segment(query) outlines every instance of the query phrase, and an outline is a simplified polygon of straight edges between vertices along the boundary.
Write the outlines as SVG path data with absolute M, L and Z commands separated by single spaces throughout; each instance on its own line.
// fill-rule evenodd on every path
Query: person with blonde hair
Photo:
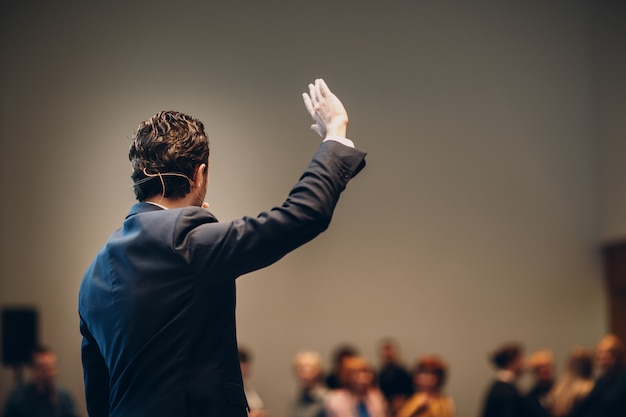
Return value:
M 582 347 L 576 347 L 570 353 L 565 371 L 552 390 L 549 395 L 551 400 L 551 410 L 553 417 L 566 417 L 575 416 L 580 405 L 590 392 L 594 385 L 593 374 L 594 367 L 593 358 L 593 352 L 589 349 Z
M 324 403 L 328 390 L 321 381 L 322 379 L 322 361 L 320 356 L 317 352 L 311 351 L 301 351 L 296 354 L 293 361 L 293 368 L 298 384 L 296 396 L 291 401 L 288 408 L 288 417 L 324 417 Z
M 396 417 L 455 417 L 454 405 L 451 397 L 443 394 L 443 387 L 446 381 L 447 373 L 447 366 L 443 360 L 436 356 L 430 355 L 419 359 L 413 370 L 413 376 L 416 389 L 416 393 L 409 398 L 398 412 Z
M 625 353 L 624 343 L 614 334 L 608 334 L 602 338 L 598 344 L 596 351 L 596 356 L 597 364 L 600 369 L 601 375 L 596 381 L 594 387 L 589 394 L 581 406 L 581 412 L 576 414 L 576 417 L 626 417 L 626 370 L 624 365 Z

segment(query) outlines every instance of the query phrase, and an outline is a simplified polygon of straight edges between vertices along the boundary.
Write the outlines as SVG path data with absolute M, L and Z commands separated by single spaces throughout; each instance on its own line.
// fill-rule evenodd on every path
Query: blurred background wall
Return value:
M 213 212 L 224 221 L 280 204 L 319 144 L 299 96 L 314 78 L 323 77 L 343 101 L 350 115 L 349 136 L 368 154 L 368 168 L 347 188 L 329 231 L 273 266 L 238 280 L 239 341 L 254 353 L 254 383 L 274 417 L 282 417 L 294 383 L 290 360 L 299 349 L 315 349 L 328 361 L 338 343 L 351 343 L 377 365 L 377 342 L 385 336 L 397 339 L 407 365 L 426 352 L 440 354 L 451 366 L 447 391 L 454 397 L 460 416 L 476 415 L 493 372 L 486 357 L 500 342 L 520 340 L 528 351 L 544 348 L 554 350 L 560 368 L 573 345 L 593 346 L 608 329 L 600 246 L 626 236 L 625 141 L 626 81 L 624 3 L 617 1 L 400 1 L 396 2 L 328 1 L 35 2 L 0 1 L 0 134 L 1 140 L 0 307 L 33 306 L 40 312 L 39 339 L 59 352 L 60 382 L 73 392 L 85 416 L 76 298 L 82 274 L 111 231 L 119 225 L 133 202 L 127 157 L 130 136 L 138 123 L 162 109 L 182 110 L 204 120 L 212 145 L 212 174 L 208 197 Z M 0 405 L 13 385 L 11 370 L 0 367 Z

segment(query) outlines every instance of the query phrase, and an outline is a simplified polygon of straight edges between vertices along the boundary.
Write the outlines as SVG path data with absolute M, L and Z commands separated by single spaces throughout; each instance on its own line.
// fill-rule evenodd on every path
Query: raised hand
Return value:
M 323 138 L 333 136 L 345 138 L 349 120 L 346 110 L 341 102 L 331 91 L 326 84 L 323 79 L 316 79 L 314 83 L 309 84 L 309 93 L 303 93 L 303 97 L 305 106 L 315 123 L 311 125 L 311 129 L 317 133 Z

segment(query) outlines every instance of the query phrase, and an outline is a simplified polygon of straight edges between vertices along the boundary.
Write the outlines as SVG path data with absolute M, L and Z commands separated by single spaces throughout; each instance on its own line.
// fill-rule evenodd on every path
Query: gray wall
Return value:
M 239 279 L 238 337 L 255 355 L 254 382 L 275 417 L 283 417 L 286 402 L 294 387 L 290 361 L 299 349 L 317 349 L 327 361 L 338 343 L 351 342 L 376 364 L 376 345 L 383 336 L 396 337 L 408 364 L 421 354 L 438 353 L 449 361 L 451 372 L 447 390 L 455 399 L 460 416 L 476 415 L 492 373 L 486 357 L 495 346 L 507 340 L 521 340 L 528 349 L 552 348 L 560 366 L 572 345 L 593 346 L 606 329 L 604 286 L 598 249 L 606 240 L 626 236 L 624 176 L 624 72 L 613 67 L 616 53 L 623 70 L 624 31 L 614 13 L 618 6 L 589 6 L 583 1 L 478 2 L 297 2 L 148 2 L 144 5 L 74 2 L 65 6 L 4 1 L 0 21 L 2 49 L 0 127 L 1 139 L 0 306 L 33 305 L 41 311 L 41 340 L 59 351 L 62 381 L 79 399 L 84 413 L 76 303 L 81 275 L 110 232 L 119 225 L 133 201 L 126 154 L 134 127 L 161 109 L 178 109 L 204 120 L 212 142 L 212 174 L 208 197 L 213 212 L 224 221 L 279 205 L 318 145 L 299 97 L 310 80 L 323 76 L 344 102 L 350 114 L 349 136 L 368 153 L 368 168 L 347 188 L 329 231 L 271 267 Z M 10 369 L 0 367 L 0 404 L 13 384 Z

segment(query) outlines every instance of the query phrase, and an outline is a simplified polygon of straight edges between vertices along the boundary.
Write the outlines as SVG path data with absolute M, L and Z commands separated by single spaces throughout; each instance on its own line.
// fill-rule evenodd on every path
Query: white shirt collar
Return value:
M 162 205 L 157 203 L 151 202 L 146 201 L 145 203 L 151 204 L 161 208 L 167 210 L 168 208 Z

